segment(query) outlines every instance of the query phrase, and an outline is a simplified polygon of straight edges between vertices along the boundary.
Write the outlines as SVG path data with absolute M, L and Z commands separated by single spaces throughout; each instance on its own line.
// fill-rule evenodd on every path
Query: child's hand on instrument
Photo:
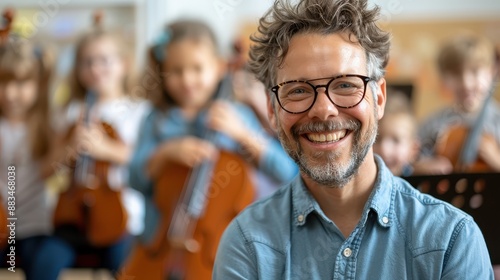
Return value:
M 203 162 L 204 160 L 213 159 L 217 156 L 217 150 L 215 146 L 211 143 L 202 139 L 196 137 L 190 136 L 180 138 L 171 140 L 164 143 L 162 149 L 162 153 L 165 158 L 169 161 L 176 162 L 187 166 L 191 168 Z
M 77 144 L 78 151 L 87 153 L 87 154 L 96 159 L 101 159 L 106 160 L 106 155 L 109 148 L 113 144 L 113 140 L 108 137 L 105 133 L 103 128 L 96 124 L 92 123 L 88 125 L 78 125 L 76 129 L 75 139 Z
M 207 123 L 210 128 L 223 133 L 227 135 L 235 140 L 239 142 L 245 141 L 246 136 L 248 131 L 245 128 L 245 124 L 244 124 L 235 110 L 235 108 L 228 103 L 223 101 L 216 101 L 209 110 L 207 118 Z
M 227 135 L 240 144 L 248 161 L 253 164 L 257 165 L 260 161 L 260 159 L 267 147 L 267 140 L 260 134 L 250 131 L 242 120 L 234 107 L 228 103 L 223 101 L 217 101 L 211 107 L 208 114 L 208 121 L 207 123 L 210 128 L 223 133 Z

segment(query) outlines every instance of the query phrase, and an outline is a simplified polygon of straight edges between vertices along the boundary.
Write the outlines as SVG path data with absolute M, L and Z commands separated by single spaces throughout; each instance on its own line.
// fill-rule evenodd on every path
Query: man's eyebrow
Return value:
M 329 75 L 324 77 L 314 78 L 306 78 L 302 76 L 296 79 L 289 79 L 283 82 L 292 81 L 297 81 L 295 80 L 302 81 L 313 81 L 327 79 L 337 78 L 348 74 L 337 73 L 335 74 Z M 282 81 L 281 83 L 283 83 Z
M 305 81 L 312 80 L 304 77 L 300 77 L 295 79 L 289 79 L 285 81 L 293 81 L 297 80 L 301 81 Z

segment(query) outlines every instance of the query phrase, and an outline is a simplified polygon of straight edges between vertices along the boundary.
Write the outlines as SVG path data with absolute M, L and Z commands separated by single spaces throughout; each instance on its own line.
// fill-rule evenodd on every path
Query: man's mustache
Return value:
M 294 136 L 297 137 L 303 134 L 308 133 L 318 133 L 339 130 L 356 130 L 361 127 L 361 123 L 356 120 L 349 120 L 345 121 L 324 121 L 318 122 L 318 121 L 301 124 L 296 124 L 291 127 L 291 131 Z

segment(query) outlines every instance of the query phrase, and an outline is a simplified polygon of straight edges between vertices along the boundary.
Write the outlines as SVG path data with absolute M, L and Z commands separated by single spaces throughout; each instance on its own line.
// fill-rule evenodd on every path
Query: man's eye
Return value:
M 338 88 L 351 88 L 355 86 L 349 83 L 342 83 L 338 85 Z
M 295 88 L 297 89 L 293 89 L 288 92 L 289 95 L 300 94 L 306 93 L 307 91 L 305 89 L 301 88 Z

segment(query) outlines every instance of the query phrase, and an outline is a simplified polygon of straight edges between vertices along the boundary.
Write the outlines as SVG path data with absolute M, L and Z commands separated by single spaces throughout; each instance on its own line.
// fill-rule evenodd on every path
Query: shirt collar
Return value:
M 293 219 L 296 226 L 300 226 L 305 224 L 308 215 L 315 210 L 321 215 L 324 215 L 318 204 L 311 194 L 307 189 L 300 175 L 298 175 L 292 182 L 292 199 Z
M 377 215 L 377 220 L 380 225 L 384 227 L 388 227 L 392 225 L 395 217 L 394 212 L 394 200 L 395 194 L 393 181 L 394 177 L 381 158 L 377 155 L 375 155 L 375 160 L 378 168 L 375 184 L 371 194 L 365 206 L 365 210 L 361 219 L 363 226 L 366 221 L 368 214 L 372 209 Z
M 377 216 L 377 220 L 380 225 L 384 227 L 388 227 L 391 226 L 394 220 L 394 197 L 395 193 L 393 189 L 393 175 L 379 156 L 375 155 L 375 159 L 378 169 L 375 184 L 367 202 L 360 221 L 362 226 L 365 224 L 369 213 L 373 211 Z M 305 224 L 308 216 L 311 212 L 315 211 L 323 218 L 331 222 L 326 216 L 315 199 L 307 189 L 300 175 L 298 176 L 292 182 L 292 200 L 293 218 L 295 226 L 301 226 Z

